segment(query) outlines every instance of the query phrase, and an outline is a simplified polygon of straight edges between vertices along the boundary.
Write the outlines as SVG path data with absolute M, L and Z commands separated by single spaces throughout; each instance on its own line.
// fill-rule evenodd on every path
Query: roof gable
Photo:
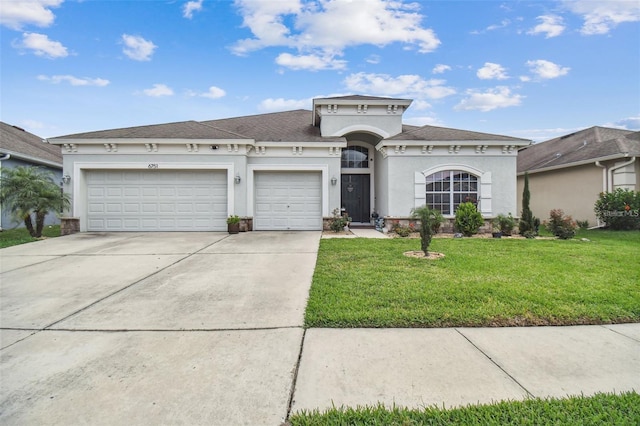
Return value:
M 23 155 L 31 159 L 41 160 L 62 165 L 62 156 L 60 147 L 52 146 L 43 142 L 42 138 L 26 131 L 18 127 L 10 125 L 0 121 L 0 153 L 9 153 L 17 157 Z

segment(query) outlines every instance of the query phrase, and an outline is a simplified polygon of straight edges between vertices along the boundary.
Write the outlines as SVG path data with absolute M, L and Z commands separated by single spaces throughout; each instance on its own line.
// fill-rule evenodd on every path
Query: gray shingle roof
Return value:
M 58 139 L 129 139 L 142 138 L 165 139 L 245 139 L 248 137 L 195 121 L 180 122 L 141 126 L 92 132 L 82 133 L 48 139 L 51 141 Z
M 418 127 L 408 130 L 403 129 L 403 132 L 388 139 L 391 140 L 415 140 L 438 141 L 480 141 L 484 140 L 489 141 L 522 142 L 529 142 L 528 140 L 507 136 L 483 133 L 479 132 L 440 127 L 425 125 L 427 126 Z
M 602 127 L 596 126 L 550 140 L 532 145 L 519 151 L 517 171 L 520 172 L 530 171 L 573 164 L 618 155 L 622 157 L 626 153 L 633 156 L 640 156 L 640 132 Z
M 224 129 L 228 131 L 245 135 L 258 141 L 275 141 L 292 142 L 317 141 L 330 142 L 335 141 L 342 142 L 347 140 L 342 137 L 322 137 L 319 128 L 312 125 L 312 111 L 301 109 L 297 110 L 231 118 L 206 121 L 203 124 L 215 126 Z
M 31 158 L 43 160 L 62 165 L 62 156 L 60 147 L 43 143 L 42 138 L 17 127 L 8 124 L 0 121 L 0 154 L 9 153 L 17 156 L 24 155 Z

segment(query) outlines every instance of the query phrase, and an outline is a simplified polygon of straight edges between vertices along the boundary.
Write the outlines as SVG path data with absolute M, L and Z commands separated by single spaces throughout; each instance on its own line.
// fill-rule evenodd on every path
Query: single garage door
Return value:
M 227 193 L 226 171 L 195 170 L 191 171 L 175 170 L 96 170 L 87 172 L 87 227 L 89 231 L 226 231 Z
M 322 189 L 320 172 L 255 172 L 255 194 L 254 229 L 259 230 L 322 230 Z

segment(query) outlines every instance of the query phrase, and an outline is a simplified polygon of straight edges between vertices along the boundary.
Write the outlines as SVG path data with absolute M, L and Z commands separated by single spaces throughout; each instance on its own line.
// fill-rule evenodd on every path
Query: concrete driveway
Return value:
M 0 250 L 1 306 L 0 327 L 0 424 L 228 424 L 275 425 L 285 421 L 303 337 L 303 314 L 315 264 L 320 232 L 254 232 L 231 235 L 224 233 L 82 233 Z

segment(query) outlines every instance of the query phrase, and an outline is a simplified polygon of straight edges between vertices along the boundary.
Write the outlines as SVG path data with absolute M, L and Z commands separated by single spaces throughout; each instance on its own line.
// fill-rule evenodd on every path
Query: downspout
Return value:
M 607 177 L 607 168 L 606 166 L 601 164 L 600 161 L 595 161 L 595 165 L 602 168 L 602 192 L 608 192 Z M 596 216 L 596 226 L 588 229 L 594 229 L 604 227 L 605 225 L 600 223 L 600 218 Z
M 11 156 L 10 154 L 6 154 L 1 157 L 0 158 L 0 162 L 8 160 L 12 157 Z M 2 213 L 1 215 L 2 209 L 0 204 L 0 231 L 2 231 Z M 0 177 L 1 175 L 1 171 L 2 169 L 0 165 L 0 167 Z

